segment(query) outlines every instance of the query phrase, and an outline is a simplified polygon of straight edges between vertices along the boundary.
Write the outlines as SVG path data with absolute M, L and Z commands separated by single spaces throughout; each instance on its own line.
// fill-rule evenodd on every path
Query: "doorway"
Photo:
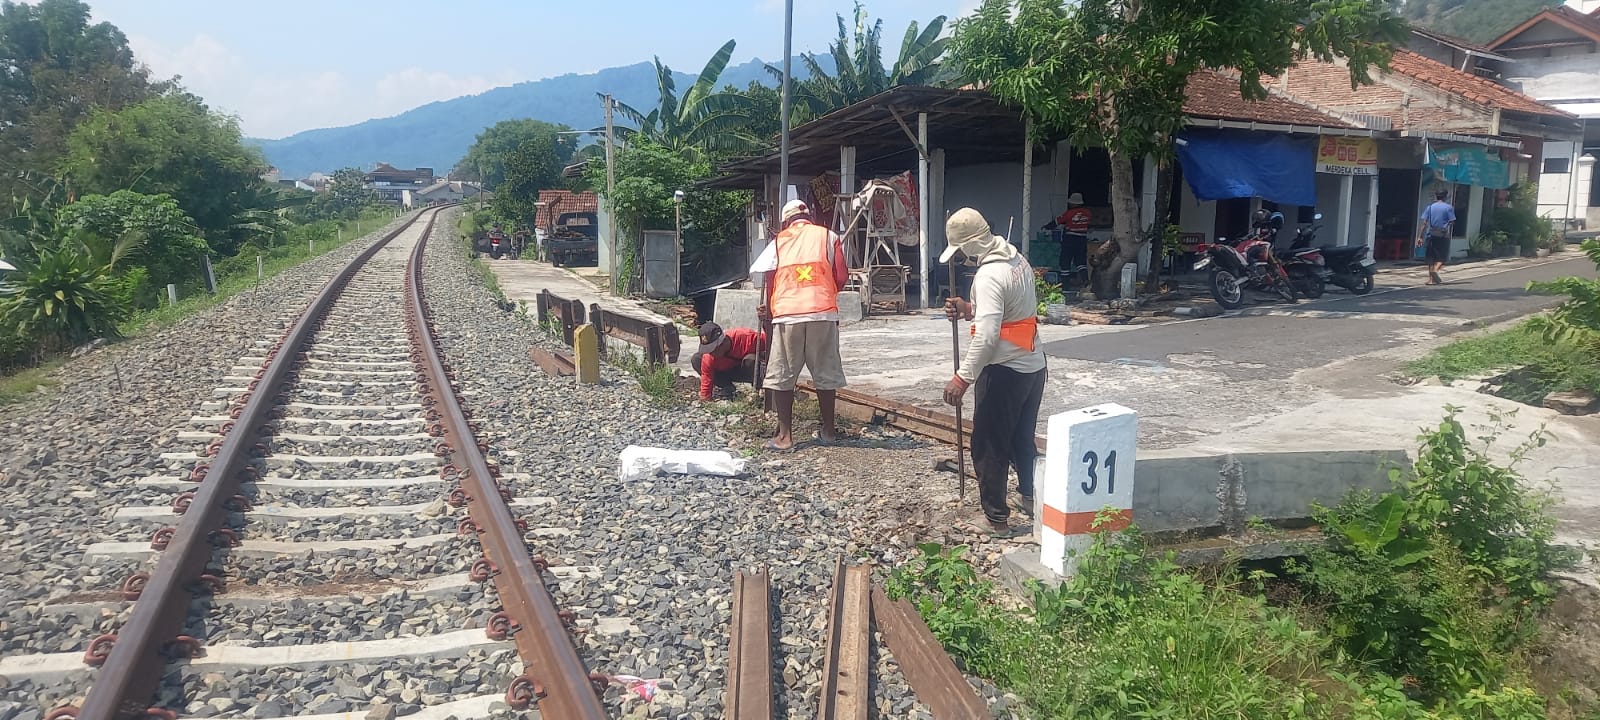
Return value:
M 1415 235 L 1417 218 L 1420 214 L 1419 199 L 1422 177 L 1421 169 L 1379 169 L 1375 254 L 1376 259 L 1397 260 L 1408 259 L 1410 255 L 1411 241 Z

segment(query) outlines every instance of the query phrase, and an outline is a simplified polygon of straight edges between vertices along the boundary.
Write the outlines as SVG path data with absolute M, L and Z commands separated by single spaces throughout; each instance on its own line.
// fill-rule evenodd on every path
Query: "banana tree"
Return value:
M 675 150 L 691 158 L 698 158 L 704 153 L 737 153 L 757 151 L 763 143 L 745 130 L 751 114 L 748 99 L 739 94 L 717 91 L 718 80 L 731 58 L 737 41 L 729 40 L 705 64 L 693 85 L 680 98 L 672 70 L 656 57 L 654 63 L 658 84 L 658 106 L 645 113 L 618 101 L 615 105 L 616 111 L 635 127 L 617 128 L 618 135 L 625 141 L 635 138 Z
M 798 120 L 809 119 L 855 103 L 900 85 L 926 85 L 935 83 L 940 76 L 942 59 L 948 39 L 943 36 L 946 16 L 935 16 L 924 29 L 915 20 L 908 24 L 897 58 L 891 67 L 884 67 L 881 39 L 882 20 L 869 24 L 866 9 L 858 2 L 854 7 L 853 24 L 848 26 L 843 16 L 836 15 L 838 34 L 828 48 L 834 71 L 830 73 L 815 54 L 801 55 L 801 61 L 809 75 L 805 80 L 792 85 L 793 100 Z M 781 71 L 768 64 L 767 71 L 781 80 Z

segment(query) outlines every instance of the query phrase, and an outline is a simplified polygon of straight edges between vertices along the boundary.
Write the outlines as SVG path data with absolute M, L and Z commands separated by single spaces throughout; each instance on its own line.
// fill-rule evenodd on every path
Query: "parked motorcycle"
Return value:
M 1209 285 L 1213 296 L 1224 309 L 1238 309 L 1244 305 L 1244 289 L 1275 293 L 1291 303 L 1296 299 L 1295 287 L 1283 265 L 1273 251 L 1270 241 L 1272 233 L 1264 228 L 1258 228 L 1243 239 L 1231 242 L 1226 238 L 1219 238 L 1218 243 L 1202 246 L 1203 256 L 1195 263 L 1195 271 L 1210 268 Z
M 1315 251 L 1320 257 L 1320 278 L 1323 283 L 1332 283 L 1357 295 L 1369 294 L 1374 287 L 1376 262 L 1369 256 L 1369 248 L 1365 245 L 1337 246 L 1321 246 L 1313 250 L 1316 232 L 1322 225 L 1314 224 L 1310 228 L 1298 230 L 1289 252 Z M 1316 214 L 1315 219 L 1320 220 L 1322 214 Z
M 507 253 L 509 248 L 509 244 L 503 232 L 497 226 L 489 233 L 490 249 L 490 257 L 497 260 Z
M 1324 293 L 1331 274 L 1326 267 L 1322 249 L 1310 246 L 1317 231 L 1321 228 L 1321 224 L 1314 224 L 1307 228 L 1296 228 L 1294 241 L 1288 249 L 1276 248 L 1272 251 L 1284 268 L 1295 290 L 1301 295 L 1310 299 L 1320 298 Z M 1319 221 L 1324 217 L 1319 213 L 1314 216 L 1314 220 Z

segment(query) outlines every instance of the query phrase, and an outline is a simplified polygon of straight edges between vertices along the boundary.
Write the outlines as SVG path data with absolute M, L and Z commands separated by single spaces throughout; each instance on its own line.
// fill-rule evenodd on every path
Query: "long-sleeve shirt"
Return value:
M 1001 323 L 1025 320 L 1037 316 L 1037 299 L 1032 268 L 1020 254 L 1013 252 L 1010 258 L 982 262 L 975 275 L 971 294 L 974 307 L 973 333 L 957 375 L 970 384 L 975 382 L 985 366 L 993 364 L 1005 366 L 1022 373 L 1030 373 L 1045 369 L 1045 358 L 1037 338 L 1031 351 L 1000 339 Z
M 744 328 L 729 328 L 724 333 L 730 344 L 728 353 L 719 357 L 707 354 L 701 356 L 699 370 L 700 378 L 700 395 L 702 399 L 709 399 L 712 395 L 714 373 L 720 371 L 728 371 L 738 368 L 744 358 L 757 353 L 766 345 L 766 339 L 764 334 L 756 330 Z

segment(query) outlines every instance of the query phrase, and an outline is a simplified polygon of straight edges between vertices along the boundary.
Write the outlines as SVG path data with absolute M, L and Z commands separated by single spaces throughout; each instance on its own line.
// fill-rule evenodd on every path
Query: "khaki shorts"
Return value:
M 817 390 L 835 390 L 845 387 L 846 381 L 840 354 L 840 338 L 838 322 L 830 321 L 810 321 L 790 324 L 775 323 L 768 365 L 764 378 L 764 387 L 780 391 L 794 390 L 802 367 L 808 369 Z

